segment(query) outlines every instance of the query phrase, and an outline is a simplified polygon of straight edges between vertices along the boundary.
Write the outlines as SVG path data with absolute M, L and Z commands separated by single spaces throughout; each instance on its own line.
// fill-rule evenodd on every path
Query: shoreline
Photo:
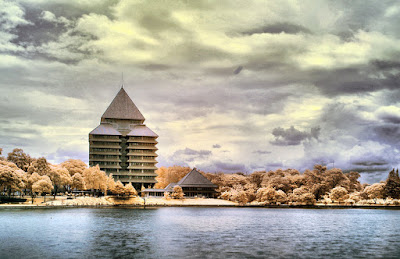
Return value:
M 281 209 L 379 209 L 400 210 L 400 205 L 386 204 L 379 203 L 377 204 L 369 203 L 371 204 L 331 204 L 317 203 L 312 205 L 300 204 L 267 204 L 259 202 L 254 202 L 245 204 L 241 204 L 234 202 L 221 199 L 205 198 L 170 199 L 150 197 L 144 198 L 136 196 L 124 197 L 107 196 L 99 197 L 93 197 L 83 196 L 72 199 L 67 196 L 58 196 L 54 199 L 51 199 L 41 202 L 41 198 L 37 198 L 33 204 L 28 200 L 23 203 L 8 203 L 0 204 L 0 210 L 11 209 L 53 209 L 58 208 L 62 209 L 73 208 L 119 208 L 146 209 L 168 207 L 187 207 L 232 208 L 258 208 Z
M 80 208 L 117 208 L 148 209 L 152 209 L 166 207 L 192 207 L 215 208 L 255 208 L 278 209 L 381 209 L 396 210 L 400 210 L 400 206 L 396 205 L 387 206 L 383 205 L 258 205 L 252 204 L 242 205 L 212 204 L 208 205 L 190 204 L 153 204 L 149 205 L 131 204 L 116 204 L 108 205 L 110 204 L 96 205 L 52 205 L 42 204 L 38 205 L 16 204 L 0 204 L 0 210 L 15 209 L 57 209 Z

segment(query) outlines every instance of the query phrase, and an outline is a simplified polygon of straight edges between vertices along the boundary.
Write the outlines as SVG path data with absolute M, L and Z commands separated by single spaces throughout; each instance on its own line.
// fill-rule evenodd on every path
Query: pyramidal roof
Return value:
M 137 125 L 126 135 L 129 136 L 144 136 L 153 137 L 157 137 L 159 136 L 150 129 L 144 125 Z
M 195 169 L 194 169 L 190 172 L 180 180 L 177 184 L 178 185 L 182 187 L 190 187 L 194 186 L 205 187 L 217 188 L 218 186 L 214 184 L 199 172 Z
M 136 106 L 126 92 L 123 87 L 122 87 L 109 106 L 102 116 L 101 118 L 120 119 L 141 120 L 145 120 L 145 118 L 144 117 Z
M 88 134 L 93 135 L 120 135 L 122 134 L 115 129 L 110 124 L 106 123 L 102 123 Z

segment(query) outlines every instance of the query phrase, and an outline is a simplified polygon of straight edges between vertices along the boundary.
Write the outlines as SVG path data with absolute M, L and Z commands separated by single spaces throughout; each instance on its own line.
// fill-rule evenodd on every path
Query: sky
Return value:
M 18 147 L 35 157 L 46 156 L 51 163 L 59 163 L 70 158 L 88 160 L 88 133 L 99 124 L 101 116 L 121 87 L 123 74 L 124 88 L 146 119 L 145 124 L 158 134 L 158 166 L 178 165 L 195 167 L 208 172 L 250 172 L 283 168 L 312 169 L 314 164 L 325 164 L 328 168 L 337 167 L 347 171 L 355 170 L 361 173 L 361 181 L 370 183 L 386 179 L 388 171 L 400 165 L 400 1 L 235 1 L 229 0 L 203 1 L 65 0 L 20 0 L 16 1 L 0 0 L 0 143 L 4 155 Z

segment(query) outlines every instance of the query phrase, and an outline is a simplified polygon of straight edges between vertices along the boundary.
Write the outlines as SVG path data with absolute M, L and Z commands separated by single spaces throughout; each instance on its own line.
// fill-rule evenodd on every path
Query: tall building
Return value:
M 155 173 L 157 160 L 156 147 L 158 135 L 155 133 L 144 124 L 145 118 L 122 87 L 101 118 L 100 125 L 89 133 L 89 166 L 99 165 L 100 169 L 104 171 L 108 174 L 112 174 L 115 180 L 119 180 L 124 184 L 131 183 L 138 191 L 143 186 L 147 188 L 152 188 L 156 182 L 155 177 L 158 175 Z

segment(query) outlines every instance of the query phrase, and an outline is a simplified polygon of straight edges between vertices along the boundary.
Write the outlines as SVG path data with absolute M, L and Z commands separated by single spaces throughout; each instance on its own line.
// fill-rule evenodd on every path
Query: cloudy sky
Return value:
M 101 116 L 120 88 L 123 71 L 125 89 L 146 118 L 146 124 L 159 135 L 159 166 L 180 165 L 195 166 L 205 171 L 248 172 L 292 167 L 303 171 L 317 163 L 362 172 L 362 182 L 372 182 L 384 179 L 391 168 L 400 166 L 400 3 L 396 1 L 205 1 L 59 0 L 55 1 L 35 0 L 8 1 L 0 0 L 0 142 L 5 154 L 18 146 L 34 157 L 45 156 L 54 164 L 70 158 L 78 158 L 88 162 L 88 133 L 99 124 Z

